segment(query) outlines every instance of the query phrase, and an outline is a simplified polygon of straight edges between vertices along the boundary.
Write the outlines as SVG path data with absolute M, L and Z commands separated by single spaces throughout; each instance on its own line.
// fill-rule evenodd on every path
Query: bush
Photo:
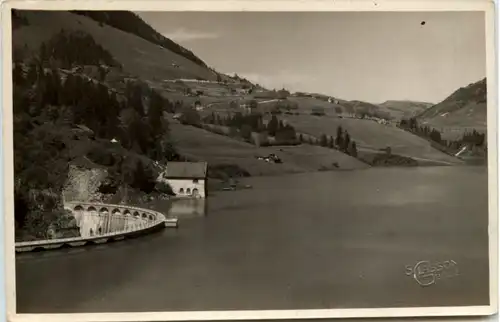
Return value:
M 317 107 L 313 107 L 312 110 L 311 115 L 317 116 L 321 116 L 325 115 L 325 113 L 324 108 L 323 108 L 319 106 L 315 106 Z
M 246 177 L 250 176 L 250 173 L 236 164 L 220 164 L 216 165 L 208 165 L 208 178 L 220 179 L 224 180 L 224 179 L 240 177 Z
M 248 140 L 250 140 L 252 135 L 252 129 L 249 125 L 245 124 L 244 124 L 241 129 L 240 133 L 243 139 Z
M 372 165 L 373 166 L 418 166 L 418 162 L 415 160 L 411 158 L 392 154 L 376 154 L 373 158 L 372 160 L 368 160 L 368 163 Z
M 166 194 L 171 196 L 175 196 L 176 195 L 173 191 L 171 186 L 168 183 L 164 182 L 157 182 L 154 189 L 158 192 L 161 193 Z
M 136 164 L 135 170 L 133 174 L 133 180 L 131 186 L 142 191 L 146 193 L 151 193 L 155 189 L 156 183 L 156 178 L 154 174 L 154 171 L 150 165 L 144 165 L 142 161 L 138 160 Z
M 67 212 L 61 206 L 62 201 L 60 195 L 47 189 L 35 189 L 29 190 L 24 187 L 17 187 L 15 190 L 15 213 L 17 228 L 22 230 L 33 239 L 44 239 L 49 238 L 49 228 L 54 224 L 58 225 L 62 220 L 64 221 L 68 216 Z
M 189 125 L 197 127 L 201 127 L 201 118 L 199 114 L 196 110 L 192 109 L 186 109 L 182 114 L 179 120 L 182 124 Z
M 100 165 L 107 166 L 113 166 L 116 162 L 116 161 L 112 153 L 104 148 L 99 146 L 97 146 L 92 148 L 87 152 L 86 156 L 93 162 Z

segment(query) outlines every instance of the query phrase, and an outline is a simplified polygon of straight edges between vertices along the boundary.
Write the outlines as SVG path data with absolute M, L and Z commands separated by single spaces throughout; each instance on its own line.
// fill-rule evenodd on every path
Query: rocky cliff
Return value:
M 104 202 L 107 196 L 99 191 L 102 184 L 108 176 L 108 170 L 100 168 L 85 169 L 74 165 L 70 165 L 68 173 L 68 178 L 62 192 L 63 202 L 75 201 L 96 202 Z

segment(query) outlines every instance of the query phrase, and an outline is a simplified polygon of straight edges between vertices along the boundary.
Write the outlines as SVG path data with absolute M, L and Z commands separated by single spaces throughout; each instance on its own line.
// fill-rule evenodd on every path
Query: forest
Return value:
M 17 228 L 29 230 L 28 235 L 43 238 L 50 222 L 54 222 L 63 211 L 60 195 L 68 174 L 69 165 L 83 156 L 92 163 L 107 168 L 114 186 L 126 185 L 136 190 L 149 192 L 155 189 L 155 172 L 153 161 L 175 160 L 179 157 L 172 143 L 168 122 L 162 116 L 164 112 L 173 108 L 173 104 L 156 92 L 140 83 L 128 82 L 123 92 L 118 92 L 102 81 L 91 78 L 86 75 L 73 72 L 74 68 L 89 64 L 104 69 L 110 64 L 116 64 L 110 54 L 85 34 L 62 31 L 48 41 L 41 44 L 39 50 L 30 57 L 24 57 L 13 64 L 14 165 L 15 169 L 15 215 Z M 83 128 L 87 135 L 80 135 Z

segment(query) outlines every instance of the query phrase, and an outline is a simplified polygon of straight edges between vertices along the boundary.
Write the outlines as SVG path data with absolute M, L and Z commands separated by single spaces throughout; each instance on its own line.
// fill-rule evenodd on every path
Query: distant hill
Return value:
M 473 128 L 478 130 L 482 130 L 486 128 L 487 116 L 487 108 L 486 103 L 487 99 L 486 78 L 479 81 L 458 89 L 441 102 L 429 108 L 417 116 L 417 118 L 430 125 L 438 127 Z
M 433 103 L 422 102 L 405 100 L 389 100 L 377 105 L 383 108 L 388 109 L 393 116 L 398 119 L 412 117 L 420 114 L 433 105 Z
M 350 113 L 354 113 L 358 115 L 373 116 L 387 119 L 396 117 L 392 112 L 391 110 L 385 107 L 374 104 L 368 102 L 356 100 L 351 100 L 353 101 L 349 101 L 341 102 L 340 104 L 346 112 Z

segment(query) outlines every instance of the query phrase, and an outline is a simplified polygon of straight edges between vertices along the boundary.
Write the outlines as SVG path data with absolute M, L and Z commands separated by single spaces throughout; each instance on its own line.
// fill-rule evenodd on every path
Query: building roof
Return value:
M 167 162 L 166 169 L 163 175 L 167 178 L 206 178 L 207 172 L 207 162 Z

